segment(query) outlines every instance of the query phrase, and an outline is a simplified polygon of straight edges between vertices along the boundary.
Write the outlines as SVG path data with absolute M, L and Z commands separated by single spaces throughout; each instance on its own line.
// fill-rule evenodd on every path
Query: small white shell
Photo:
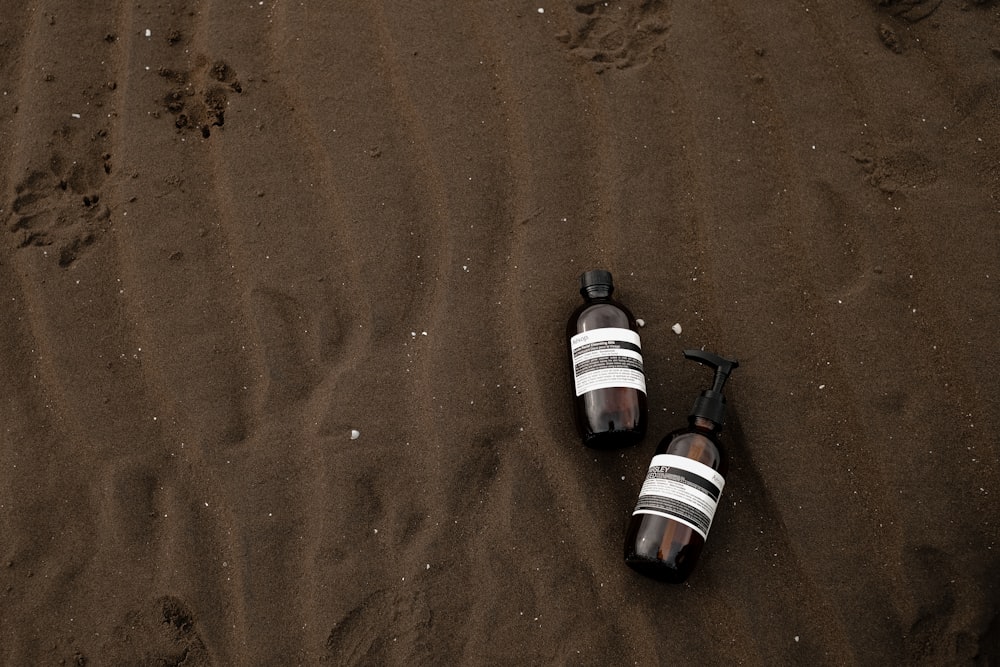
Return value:
M 682 328 L 680 323 L 676 323 L 671 327 L 674 332 L 679 335 L 682 333 Z
M 357 429 L 352 429 L 351 432 L 351 439 L 354 440 L 358 439 L 360 437 L 360 433 Z

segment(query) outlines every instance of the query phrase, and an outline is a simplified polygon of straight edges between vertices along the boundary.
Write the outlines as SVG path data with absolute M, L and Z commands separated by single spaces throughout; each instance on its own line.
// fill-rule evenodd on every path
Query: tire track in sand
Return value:
M 21 323 L 11 341 L 26 352 L 30 363 L 17 366 L 37 380 L 38 391 L 23 408 L 27 413 L 38 412 L 37 427 L 50 431 L 47 450 L 27 456 L 16 435 L 10 445 L 21 473 L 16 478 L 11 507 L 17 516 L 32 517 L 32 525 L 12 529 L 11 560 L 40 571 L 18 627 L 33 628 L 30 610 L 49 601 L 51 608 L 71 610 L 76 600 L 87 601 L 94 581 L 120 576 L 122 597 L 141 597 L 151 577 L 135 538 L 150 517 L 128 516 L 118 522 L 95 480 L 103 480 L 115 470 L 144 467 L 144 462 L 165 455 L 159 444 L 161 426 L 154 420 L 130 310 L 123 288 L 111 213 L 116 207 L 121 164 L 117 146 L 122 94 L 116 87 L 121 73 L 116 28 L 124 13 L 120 6 L 98 12 L 37 1 L 24 13 L 25 35 L 16 62 L 20 63 L 17 111 L 12 127 L 8 167 L 3 183 L 3 265 L 10 278 L 12 308 Z M 80 638 L 69 613 L 64 620 L 45 620 L 48 635 L 75 645 L 75 653 L 85 656 L 96 648 L 93 632 Z M 119 620 L 120 609 L 109 605 L 87 621 L 98 634 Z M 25 663 L 36 661 L 30 643 L 14 638 L 8 656 L 23 655 Z M 46 498 L 64 500 L 20 512 L 16 505 Z M 28 538 L 34 535 L 60 536 L 58 542 Z M 121 561 L 123 551 L 136 559 Z
M 983 546 L 997 540 L 996 501 L 983 491 L 996 483 L 978 463 L 996 454 L 995 439 L 981 437 L 991 427 L 974 408 L 990 390 L 968 380 L 999 358 L 990 340 L 990 309 L 995 291 L 990 270 L 1000 249 L 995 221 L 995 161 L 985 145 L 994 145 L 1000 134 L 996 113 L 995 61 L 984 37 L 1000 16 L 995 6 L 957 7 L 934 2 L 900 2 L 859 13 L 849 31 L 823 9 L 810 14 L 818 34 L 850 58 L 839 73 L 840 85 L 852 91 L 866 130 L 852 152 L 862 183 L 877 191 L 872 211 L 876 229 L 878 272 L 866 291 L 847 292 L 843 300 L 864 313 L 865 330 L 834 338 L 845 364 L 862 355 L 873 380 L 868 387 L 856 387 L 855 403 L 868 405 L 860 425 L 875 423 L 873 442 L 893 441 L 901 431 L 910 437 L 876 453 L 878 482 L 888 492 L 878 499 L 880 527 L 877 555 L 891 582 L 892 622 L 912 660 L 932 659 L 955 662 L 980 654 L 990 642 L 986 628 L 998 612 L 994 595 L 982 586 L 991 565 L 971 556 L 976 548 L 945 557 L 955 540 L 971 539 Z M 888 85 L 901 85 L 914 92 L 887 102 L 879 93 Z M 931 381 L 935 396 L 921 404 L 913 387 Z M 939 476 L 943 466 L 971 483 L 955 485 Z M 948 508 L 957 503 L 969 509 L 958 521 Z M 979 232 L 971 237 L 955 236 L 954 225 Z M 944 500 L 914 512 L 927 496 Z M 885 41 L 887 31 L 899 40 L 894 44 Z M 886 350 L 885 340 L 898 341 Z
M 377 414 L 412 410 L 414 392 L 407 391 L 420 357 L 418 333 L 432 328 L 425 306 L 436 298 L 438 249 L 445 243 L 437 226 L 424 220 L 440 221 L 434 187 L 428 187 L 413 165 L 424 164 L 418 151 L 409 147 L 407 109 L 400 106 L 386 59 L 377 8 L 277 7 L 268 40 L 277 68 L 294 61 L 286 70 L 301 73 L 303 78 L 281 79 L 284 95 L 274 99 L 288 110 L 287 119 L 271 117 L 262 122 L 280 123 L 309 157 L 301 177 L 310 179 L 292 190 L 301 196 L 318 197 L 317 226 L 305 225 L 302 238 L 287 242 L 301 257 L 289 263 L 305 272 L 324 266 L 326 298 L 310 298 L 308 303 L 326 303 L 328 310 L 316 323 L 319 329 L 340 327 L 341 333 L 320 343 L 319 383 L 310 393 L 297 419 L 303 424 L 309 452 L 320 463 L 305 496 L 316 540 L 299 551 L 302 581 L 311 582 L 299 599 L 312 622 L 305 630 L 305 645 L 323 656 L 345 654 L 365 655 L 372 649 L 373 625 L 403 623 L 392 606 L 402 604 L 418 609 L 426 606 L 420 594 L 386 582 L 403 581 L 394 565 L 368 555 L 390 547 L 418 553 L 429 510 L 414 493 L 403 461 L 409 455 L 405 439 L 416 444 L 415 434 L 387 431 Z M 415 294 L 413 301 L 390 299 L 362 302 L 353 297 L 359 286 L 394 295 L 402 285 Z M 328 37 L 345 31 L 371 35 L 364 53 L 338 51 L 340 41 Z M 356 67 L 359 57 L 374 67 L 366 74 Z M 352 442 L 348 436 L 352 428 L 360 429 L 361 439 Z M 348 583 L 334 590 L 331 581 Z M 343 618 L 331 625 L 325 618 Z M 415 281 L 425 289 L 411 290 Z
M 421 68 L 433 60 L 424 52 L 429 45 L 409 46 L 412 22 L 431 21 L 430 12 L 389 12 L 374 2 L 361 15 L 340 17 L 339 26 L 370 35 L 371 51 L 364 60 L 374 64 L 371 80 L 357 80 L 357 68 L 348 67 L 343 79 L 325 79 L 332 86 L 345 86 L 343 105 L 333 96 L 322 109 L 350 127 L 353 119 L 351 107 L 368 98 L 366 118 L 359 119 L 363 144 L 330 144 L 348 155 L 366 158 L 353 168 L 369 175 L 361 192 L 345 197 L 353 210 L 370 209 L 372 198 L 382 206 L 367 215 L 367 252 L 379 247 L 379 257 L 365 257 L 363 278 L 391 293 L 397 284 L 419 285 L 411 302 L 377 304 L 374 323 L 376 354 L 369 369 L 383 393 L 372 412 L 386 409 L 411 415 L 401 421 L 418 426 L 402 432 L 379 432 L 355 467 L 363 469 L 353 487 L 345 483 L 340 501 L 350 507 L 361 500 L 357 533 L 371 535 L 364 543 L 399 556 L 376 567 L 351 557 L 342 566 L 367 572 L 367 583 L 338 600 L 325 602 L 331 616 L 342 619 L 333 626 L 324 647 L 330 658 L 339 659 L 344 648 L 372 659 L 429 659 L 433 622 L 447 626 L 455 612 L 434 583 L 454 576 L 451 563 L 429 562 L 428 553 L 438 534 L 453 530 L 453 514 L 440 511 L 447 504 L 441 493 L 451 485 L 443 459 L 456 452 L 450 445 L 464 431 L 456 411 L 469 400 L 455 395 L 465 378 L 444 378 L 437 366 L 472 333 L 454 317 L 456 276 L 471 293 L 488 270 L 489 258 L 458 256 L 464 235 L 486 234 L 489 228 L 480 218 L 465 218 L 470 187 L 464 177 L 460 182 L 447 154 L 469 138 L 458 123 L 441 135 L 438 111 L 421 108 L 422 95 L 414 96 L 411 86 L 430 83 Z M 436 414 L 450 433 L 420 428 L 427 415 Z M 387 630 L 404 641 L 390 645 L 373 640 Z M 444 156 L 430 138 L 448 136 Z M 437 645 L 434 658 L 447 660 L 449 646 Z M 399 617 L 400 607 L 424 611 L 411 618 Z M 346 62 L 357 60 L 357 53 L 350 53 Z M 420 637 L 420 641 L 408 642 L 406 636 Z M 362 605 L 352 611 L 351 599 Z M 351 175 L 341 171 L 344 182 Z
M 670 43 L 665 51 L 673 96 L 678 102 L 680 136 L 689 158 L 688 229 L 693 232 L 691 280 L 685 287 L 692 326 L 684 326 L 703 344 L 736 354 L 745 363 L 729 392 L 736 412 L 731 417 L 732 428 L 727 438 L 734 471 L 729 497 L 735 504 L 713 529 L 718 544 L 727 550 L 712 559 L 726 569 L 747 565 L 740 552 L 751 552 L 752 566 L 768 581 L 746 592 L 764 606 L 799 609 L 803 626 L 823 628 L 828 635 L 813 639 L 801 649 L 814 651 L 820 660 L 851 660 L 848 655 L 821 657 L 828 646 L 848 647 L 849 632 L 822 583 L 830 573 L 817 573 L 812 559 L 804 554 L 797 534 L 810 511 L 824 511 L 811 506 L 807 479 L 784 475 L 779 463 L 796 458 L 783 453 L 786 443 L 769 442 L 768 435 L 747 430 L 747 424 L 767 423 L 759 396 L 794 396 L 804 413 L 824 414 L 823 394 L 780 372 L 793 359 L 811 359 L 817 364 L 821 383 L 837 384 L 837 367 L 827 367 L 828 352 L 808 332 L 820 330 L 824 305 L 870 272 L 870 229 L 847 227 L 848 204 L 841 199 L 842 178 L 818 174 L 811 161 L 810 137 L 789 136 L 782 116 L 784 98 L 772 94 L 766 63 L 773 45 L 755 43 L 752 36 L 768 34 L 743 24 L 736 8 L 713 6 L 708 12 L 675 5 Z M 772 349 L 746 349 L 743 330 L 771 330 L 775 325 L 764 317 L 776 309 L 800 314 L 786 321 L 791 328 L 773 333 L 783 344 Z M 750 617 L 739 621 L 741 643 L 751 645 L 764 660 L 780 657 L 782 636 L 761 634 Z M 842 471 L 830 446 L 810 453 L 808 466 L 827 479 L 836 479 Z M 828 111 L 840 128 L 860 123 L 850 108 L 839 114 Z M 746 529 L 759 522 L 766 547 L 749 538 Z M 810 259 L 812 249 L 824 256 L 843 257 L 843 262 L 819 263 Z M 782 275 L 805 277 L 800 284 L 759 269 L 768 265 Z M 800 31 L 797 16 L 784 16 L 776 22 Z M 800 442 L 817 442 L 816 434 L 802 432 Z M 740 148 L 749 140 L 757 149 L 749 154 Z M 822 148 L 826 134 L 811 139 Z M 837 416 L 850 415 L 850 408 L 836 411 Z M 791 512 L 790 492 L 799 511 Z M 731 534 L 729 526 L 744 528 Z
M 476 577 L 506 588 L 513 573 L 519 593 L 508 598 L 500 609 L 521 623 L 510 628 L 511 635 L 528 630 L 543 633 L 548 651 L 540 660 L 600 661 L 650 658 L 647 649 L 629 640 L 630 630 L 640 636 L 646 620 L 615 603 L 622 570 L 617 549 L 607 535 L 617 533 L 618 513 L 605 511 L 614 504 L 608 498 L 611 474 L 589 465 L 592 455 L 576 443 L 563 383 L 565 372 L 563 331 L 568 313 L 553 308 L 555 303 L 572 307 L 577 274 L 592 265 L 616 267 L 627 257 L 618 223 L 625 217 L 622 182 L 608 180 L 618 161 L 614 123 L 602 107 L 604 90 L 587 73 L 575 77 L 562 61 L 550 62 L 555 52 L 520 53 L 504 47 L 516 31 L 541 30 L 551 34 L 557 30 L 513 10 L 494 7 L 476 12 L 476 34 L 492 65 L 503 119 L 501 150 L 509 177 L 505 223 L 511 225 L 506 275 L 500 289 L 501 316 L 511 352 L 505 354 L 503 380 L 513 404 L 506 412 L 507 421 L 524 429 L 501 440 L 500 461 L 491 484 L 489 503 L 481 520 L 487 527 L 477 539 Z M 569 607 L 582 617 L 578 627 L 590 627 L 590 615 L 601 615 L 597 625 L 606 629 L 599 638 L 573 634 L 574 622 L 552 628 L 544 619 L 566 614 Z M 497 536 L 528 533 L 538 548 L 509 554 L 496 547 Z M 537 138 L 556 132 L 576 139 L 557 144 L 557 154 L 539 153 Z M 497 627 L 496 610 L 484 608 L 473 615 L 478 628 Z M 569 97 L 579 114 L 567 119 L 546 112 Z M 528 248 L 547 247 L 544 266 L 531 263 Z M 554 14 L 557 25 L 568 22 L 564 12 Z M 616 608 L 613 621 L 603 610 Z M 546 200 L 554 202 L 552 209 L 540 206 Z M 504 646 L 489 646 L 501 656 Z
M 135 463 L 122 462 L 106 471 L 105 483 L 108 520 L 140 547 L 129 549 L 136 561 L 156 563 L 143 595 L 131 597 L 133 607 L 121 613 L 103 651 L 125 661 L 167 641 L 186 646 L 184 655 L 199 662 L 224 661 L 242 641 L 234 629 L 243 625 L 237 592 L 241 588 L 240 551 L 232 536 L 233 514 L 224 481 L 233 471 L 234 452 L 246 438 L 251 373 L 245 352 L 248 341 L 239 299 L 230 285 L 240 283 L 216 219 L 220 204 L 213 196 L 214 184 L 189 182 L 193 175 L 213 172 L 203 153 L 211 133 L 189 135 L 173 115 L 177 101 L 174 86 L 183 86 L 185 111 L 193 116 L 220 103 L 219 90 L 234 82 L 190 42 L 203 18 L 201 4 L 178 2 L 169 6 L 124 8 L 115 35 L 120 51 L 118 90 L 122 96 L 122 122 L 114 144 L 126 172 L 118 186 L 113 222 L 120 266 L 119 279 L 148 397 L 143 413 L 156 425 L 156 445 L 139 446 Z M 160 617 L 178 628 L 177 637 L 167 638 L 147 619 Z M 137 187 L 153 194 L 148 198 L 134 196 Z M 132 623 L 134 632 L 121 631 Z

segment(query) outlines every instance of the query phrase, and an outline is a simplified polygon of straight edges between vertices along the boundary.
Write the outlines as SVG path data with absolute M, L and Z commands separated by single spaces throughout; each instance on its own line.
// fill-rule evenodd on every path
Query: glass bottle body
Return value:
M 684 523 L 658 514 L 638 513 L 631 517 L 626 533 L 624 548 L 625 562 L 633 569 L 652 578 L 673 583 L 682 583 L 690 575 L 705 544 L 705 539 L 695 530 Z M 668 454 L 684 457 L 701 463 L 724 476 L 726 472 L 724 459 L 717 440 L 719 430 L 713 422 L 696 417 L 690 426 L 667 435 L 658 446 L 655 455 Z
M 614 448 L 628 446 L 639 442 L 645 434 L 647 423 L 647 398 L 645 392 L 631 387 L 605 387 L 591 390 L 575 397 L 575 417 L 578 431 L 585 445 L 594 448 Z M 571 316 L 567 328 L 567 341 L 577 334 L 604 328 L 619 328 L 638 332 L 634 316 L 624 305 L 607 296 L 587 297 L 585 303 L 578 307 Z

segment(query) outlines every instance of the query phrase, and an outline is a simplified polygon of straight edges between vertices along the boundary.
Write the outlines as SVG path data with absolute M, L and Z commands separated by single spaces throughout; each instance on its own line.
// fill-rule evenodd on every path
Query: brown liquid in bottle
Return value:
M 645 392 L 629 386 L 616 386 L 593 389 L 575 397 L 575 415 L 578 431 L 585 445 L 596 448 L 615 448 L 635 444 L 645 435 L 647 420 L 647 400 Z M 577 334 L 607 328 L 627 329 L 636 332 L 637 328 L 634 316 L 623 304 L 611 298 L 613 290 L 610 273 L 603 271 L 590 271 L 581 276 L 581 292 L 585 300 L 570 317 L 567 328 L 567 341 Z
M 653 578 L 674 583 L 681 583 L 688 578 L 705 544 L 704 538 L 696 531 L 680 521 L 655 514 L 633 514 L 628 527 L 625 540 L 625 561 L 633 569 Z M 697 461 L 715 470 L 724 476 L 726 472 L 723 457 L 717 441 L 719 427 L 711 421 L 700 417 L 693 417 L 689 428 L 674 432 L 663 438 L 654 455 L 669 454 L 681 456 Z

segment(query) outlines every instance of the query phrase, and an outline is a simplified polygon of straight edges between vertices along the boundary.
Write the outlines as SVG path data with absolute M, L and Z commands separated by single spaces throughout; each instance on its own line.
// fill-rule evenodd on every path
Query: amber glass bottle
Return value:
M 647 397 L 640 342 L 635 318 L 626 306 L 612 298 L 614 288 L 611 273 L 603 270 L 590 270 L 581 275 L 581 294 L 585 301 L 571 314 L 567 327 L 567 339 L 572 365 L 576 424 L 584 445 L 596 448 L 613 448 L 627 446 L 638 442 L 645 434 L 647 422 Z
M 633 569 L 653 578 L 679 584 L 688 578 L 703 548 L 725 483 L 726 465 L 719 439 L 725 415 L 725 400 L 722 390 L 728 376 L 739 363 L 701 350 L 686 350 L 684 356 L 716 369 L 713 388 L 703 391 L 696 401 L 690 414 L 688 427 L 669 433 L 659 444 L 650 465 L 626 533 L 624 553 L 626 563 Z

